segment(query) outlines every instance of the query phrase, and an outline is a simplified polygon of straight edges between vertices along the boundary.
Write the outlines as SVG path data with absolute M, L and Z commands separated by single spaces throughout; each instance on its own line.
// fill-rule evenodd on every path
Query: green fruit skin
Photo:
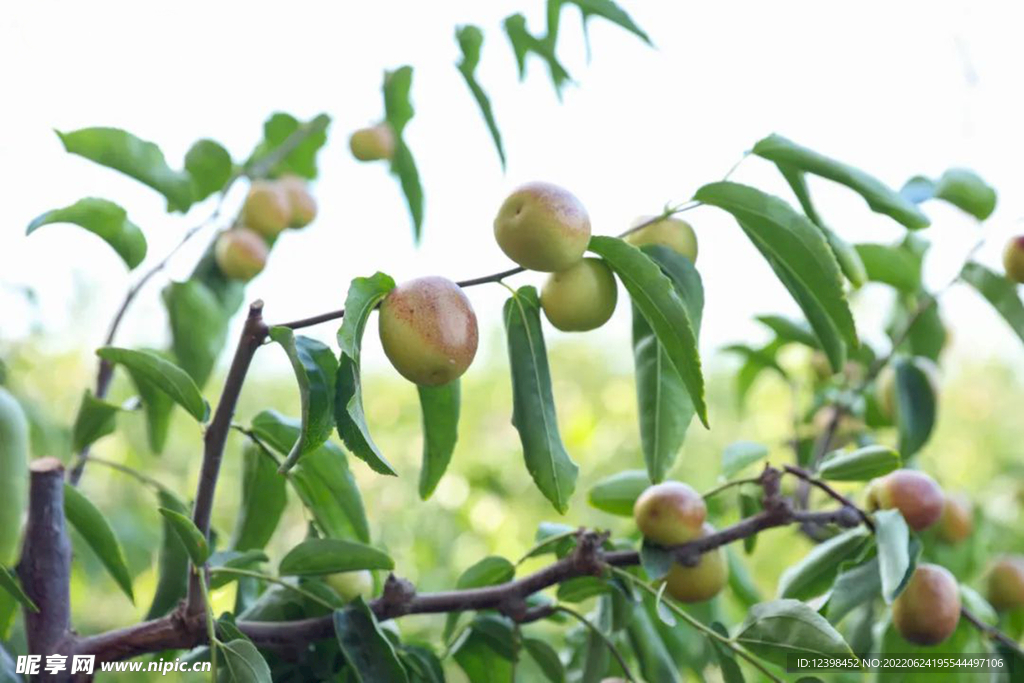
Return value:
M 676 481 L 666 481 L 649 487 L 643 491 L 634 504 L 633 514 L 635 523 L 645 538 L 659 545 L 670 546 L 681 544 L 693 540 L 701 535 L 707 512 L 703 497 L 687 484 Z
M 677 600 L 686 603 L 702 602 L 711 599 L 723 589 L 728 579 L 728 567 L 724 548 L 720 547 L 701 555 L 698 565 L 688 567 L 674 562 L 665 579 L 667 593 Z M 714 529 L 710 524 L 704 523 L 701 536 L 706 536 L 714 533 Z
M 669 217 L 657 221 L 625 236 L 625 241 L 637 247 L 648 245 L 659 245 L 668 247 L 695 263 L 698 255 L 698 245 L 696 235 L 691 225 L 680 219 Z M 641 217 L 634 222 L 636 226 L 652 219 L 652 217 Z
M 892 365 L 887 365 L 879 374 L 875 384 L 876 397 L 879 407 L 885 417 L 891 420 L 896 419 L 897 406 L 896 391 L 896 374 Z M 940 381 L 940 372 L 938 367 L 931 359 L 923 357 L 914 357 L 913 364 L 926 375 L 934 395 L 939 397 Z
M 1001 557 L 993 563 L 987 577 L 988 599 L 995 609 L 1002 611 L 1006 611 L 1024 606 L 1024 556 L 1019 555 Z
M 409 381 L 421 386 L 438 386 L 446 384 L 461 376 L 472 363 L 478 344 L 478 330 L 476 317 L 468 299 L 456 284 L 444 278 L 433 276 L 408 281 L 394 288 L 384 300 L 381 306 L 379 320 L 380 339 L 385 353 L 397 371 Z
M 344 602 L 349 602 L 357 597 L 370 598 L 373 593 L 373 577 L 370 571 L 366 570 L 338 573 L 327 575 L 324 579 L 328 586 L 334 590 Z
M 308 190 L 304 181 L 296 176 L 285 176 L 279 180 L 279 185 L 287 196 L 290 208 L 290 218 L 288 226 L 294 229 L 300 229 L 311 223 L 316 217 L 318 209 L 316 200 Z
M 258 234 L 245 228 L 237 228 L 223 232 L 218 238 L 214 250 L 215 261 L 224 275 L 230 279 L 248 281 L 264 270 L 269 251 L 265 240 Z
M 276 237 L 279 233 L 289 226 L 292 219 L 292 209 L 287 193 L 281 185 L 273 181 L 259 180 L 253 182 L 242 208 L 241 215 L 242 224 L 269 239 Z
M 920 531 L 936 523 L 942 515 L 945 504 L 945 495 L 936 482 L 928 475 L 914 470 L 900 469 L 872 481 L 867 488 L 868 506 L 870 510 L 887 509 L 898 509 L 905 519 L 909 527 L 916 531 Z
M 494 232 L 497 243 L 507 256 L 524 268 L 544 272 L 557 272 L 567 270 L 581 260 L 589 242 L 591 233 L 590 219 L 583 204 L 568 191 L 551 183 L 536 182 L 523 185 L 511 193 L 501 206 L 494 222 Z
M 20 544 L 22 520 L 27 504 L 29 472 L 29 428 L 27 419 L 19 403 L 6 389 L 0 386 L 0 564 L 12 568 L 17 558 Z
M 973 530 L 973 522 L 970 501 L 962 496 L 951 496 L 946 496 L 942 514 L 937 527 L 939 537 L 947 543 L 954 544 L 962 541 L 969 537 Z
M 1024 235 L 1011 239 L 1007 245 L 1004 252 L 1004 265 L 1006 274 L 1008 278 L 1018 283 L 1024 283 Z
M 587 257 L 567 270 L 551 274 L 543 288 L 541 296 L 541 306 L 552 325 L 561 331 L 588 331 L 598 328 L 608 321 L 614 312 L 617 301 L 617 285 L 611 270 L 601 259 Z
M 352 134 L 349 141 L 350 149 L 354 157 L 360 161 L 367 161 L 388 160 L 393 157 L 396 146 L 394 132 L 386 122 L 377 125 L 360 129 Z
M 917 567 L 904 590 L 893 603 L 893 624 L 904 639 L 917 645 L 934 646 L 946 640 L 955 631 L 960 617 L 961 603 L 957 581 L 947 569 L 933 564 L 922 564 Z

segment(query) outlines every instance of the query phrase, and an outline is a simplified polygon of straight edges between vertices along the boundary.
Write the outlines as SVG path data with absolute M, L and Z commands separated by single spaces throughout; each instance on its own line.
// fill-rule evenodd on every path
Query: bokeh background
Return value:
M 951 165 L 972 167 L 1000 192 L 979 260 L 998 268 L 1000 247 L 1010 235 L 1024 231 L 1024 129 L 1020 126 L 1023 5 L 1009 2 L 865 2 L 852 9 L 819 2 L 675 4 L 647 0 L 621 3 L 652 38 L 654 49 L 600 19 L 591 22 L 589 48 L 566 13 L 558 54 L 575 79 L 557 99 L 542 62 L 531 62 L 521 83 L 500 21 L 521 10 L 535 32 L 543 26 L 543 3 L 177 3 L 174 7 L 108 2 L 84 5 L 44 0 L 0 17 L 0 84 L 8 97 L 0 143 L 0 349 L 8 383 L 29 401 L 39 423 L 38 442 L 53 455 L 68 457 L 66 438 L 83 389 L 92 384 L 96 348 L 132 276 L 105 244 L 82 231 L 51 226 L 26 240 L 23 229 L 35 215 L 89 195 L 114 199 L 145 229 L 152 263 L 212 208 L 201 204 L 185 217 L 166 215 L 161 197 L 135 182 L 65 153 L 52 129 L 113 125 L 159 143 L 173 166 L 197 137 L 214 137 L 243 159 L 259 139 L 263 119 L 281 109 L 304 119 L 325 111 L 334 118 L 314 189 L 322 210 L 312 227 L 283 239 L 247 296 L 264 299 L 271 322 L 341 307 L 349 279 L 380 269 L 400 280 L 429 273 L 464 279 L 509 266 L 492 239 L 491 220 L 506 192 L 521 181 L 543 179 L 565 185 L 587 204 L 597 233 L 618 233 L 635 217 L 687 199 L 699 185 L 720 178 L 756 140 L 773 131 L 865 169 L 897 187 L 914 174 L 938 175 Z M 605 328 L 582 336 L 547 331 L 560 425 L 569 450 L 582 469 L 570 512 L 561 518 L 531 485 L 510 423 L 511 401 L 499 310 L 507 292 L 493 285 L 470 291 L 484 333 L 477 361 L 464 380 L 460 439 L 451 468 L 430 502 L 415 495 L 421 444 L 416 390 L 389 369 L 371 326 L 365 346 L 367 412 L 375 437 L 403 477 L 381 478 L 353 460 L 376 540 L 391 551 L 401 572 L 426 590 L 450 587 L 460 571 L 488 553 L 515 558 L 528 549 L 541 520 L 629 529 L 623 522 L 587 507 L 586 488 L 607 473 L 641 466 L 626 305 Z M 974 494 L 998 525 L 1020 525 L 1024 460 L 1024 350 L 1002 320 L 972 291 L 955 287 L 942 300 L 953 341 L 945 356 L 939 427 L 921 460 L 944 486 Z M 697 230 L 707 301 L 700 345 L 708 370 L 713 431 L 693 426 L 674 474 L 702 489 L 715 485 L 722 448 L 737 439 L 759 440 L 785 459 L 794 406 L 789 385 L 766 375 L 741 407 L 730 376 L 736 364 L 720 347 L 766 339 L 753 314 L 800 312 L 727 215 L 703 207 L 687 215 Z M 153 556 L 160 535 L 152 494 L 112 470 L 92 466 L 82 489 L 111 517 L 136 575 L 137 606 L 129 603 L 87 550 L 76 553 L 76 624 L 83 633 L 123 625 L 143 615 L 155 582 Z M 423 243 L 414 247 L 403 199 L 384 167 L 360 165 L 347 153 L 347 133 L 380 117 L 382 71 L 412 63 L 416 115 L 406 132 L 427 193 Z M 139 468 L 187 497 L 194 490 L 202 435 L 181 421 L 163 457 L 148 454 L 140 414 L 122 419 L 125 429 L 95 446 L 95 454 Z M 894 240 L 903 231 L 842 188 L 811 178 L 812 190 L 828 222 L 850 242 Z M 478 76 L 491 98 L 510 158 L 504 174 L 482 121 L 458 72 L 454 28 L 463 22 L 482 26 L 486 38 Z M 983 229 L 955 208 L 934 203 L 925 280 L 933 285 L 947 281 Z M 284 353 L 269 347 L 256 358 L 238 413 L 243 422 L 266 406 L 296 415 L 299 403 Z M 769 596 L 782 569 L 808 547 L 792 531 L 768 531 L 748 562 L 758 587 Z M 118 338 L 123 345 L 157 345 L 167 337 L 157 282 L 140 296 Z M 890 298 L 885 288 L 868 286 L 857 295 L 854 309 L 863 337 L 884 347 L 882 328 Z M 214 522 L 228 534 L 234 519 L 241 440 L 232 436 Z M 770 164 L 747 158 L 732 178 L 789 196 Z M 303 512 L 295 497 L 270 551 L 276 557 L 305 533 Z M 185 278 L 210 236 L 207 232 L 174 259 L 165 278 Z M 427 632 L 438 620 L 403 619 L 403 632 Z M 337 325 L 326 323 L 308 333 L 332 344 Z M 131 387 L 119 378 L 112 398 L 128 398 Z M 228 216 L 243 198 L 239 186 L 228 196 Z M 1014 536 L 993 534 L 997 547 L 1020 543 Z M 795 351 L 783 360 L 796 369 L 807 359 Z M 213 380 L 206 393 L 215 402 L 220 381 Z M 215 598 L 230 606 L 230 587 Z M 542 282 L 527 273 L 515 282 Z

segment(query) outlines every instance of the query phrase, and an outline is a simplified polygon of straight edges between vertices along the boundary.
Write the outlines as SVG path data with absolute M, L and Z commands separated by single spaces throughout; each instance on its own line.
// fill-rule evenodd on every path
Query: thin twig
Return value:
M 984 622 L 978 617 L 965 607 L 961 607 L 961 616 L 965 619 L 980 632 L 988 638 L 997 642 L 1016 653 L 1019 657 L 1024 658 L 1024 650 L 1019 643 L 998 629 Z
M 810 485 L 818 488 L 845 507 L 855 510 L 858 514 L 861 520 L 871 531 L 875 530 L 874 521 L 861 509 L 847 497 L 835 490 L 829 485 L 801 468 L 784 464 L 784 471 L 793 475 L 806 482 Z
M 702 496 L 705 500 L 710 498 L 730 488 L 746 484 L 755 484 L 760 482 L 760 477 L 751 477 L 735 480 L 727 481 L 703 493 Z
M 271 583 L 281 586 L 298 594 L 331 610 L 337 609 L 338 605 L 323 599 L 311 592 L 305 590 L 280 578 L 254 571 L 230 567 L 212 567 L 208 570 L 212 575 L 221 574 L 226 574 L 252 578 Z

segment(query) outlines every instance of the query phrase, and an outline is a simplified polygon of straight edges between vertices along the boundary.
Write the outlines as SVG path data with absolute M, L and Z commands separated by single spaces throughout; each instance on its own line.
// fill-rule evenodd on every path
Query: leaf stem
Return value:
M 226 574 L 252 578 L 264 581 L 278 585 L 290 590 L 330 610 L 338 609 L 338 605 L 323 599 L 311 592 L 303 589 L 280 578 L 254 571 L 231 567 L 210 567 L 208 571 L 212 574 Z
M 565 613 L 573 617 L 593 633 L 601 639 L 619 664 L 628 680 L 635 683 L 636 681 L 625 659 L 610 637 L 583 615 L 577 611 L 563 604 L 559 604 L 554 607 L 555 611 Z
M 728 481 L 721 484 L 702 494 L 703 499 L 708 499 L 729 488 L 746 484 L 755 484 L 760 483 L 761 479 L 760 477 L 752 477 Z

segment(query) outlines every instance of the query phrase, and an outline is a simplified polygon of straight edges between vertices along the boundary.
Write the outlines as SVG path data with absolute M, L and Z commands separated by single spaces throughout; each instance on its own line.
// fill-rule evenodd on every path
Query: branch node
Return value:
M 605 566 L 603 560 L 603 545 L 611 535 L 608 531 L 598 532 L 581 528 L 577 533 L 577 544 L 572 557 L 572 565 L 583 575 L 599 576 L 603 574 Z
M 397 576 L 390 572 L 385 582 L 381 598 L 381 602 L 389 614 L 404 614 L 416 594 L 415 586 L 408 580 Z

